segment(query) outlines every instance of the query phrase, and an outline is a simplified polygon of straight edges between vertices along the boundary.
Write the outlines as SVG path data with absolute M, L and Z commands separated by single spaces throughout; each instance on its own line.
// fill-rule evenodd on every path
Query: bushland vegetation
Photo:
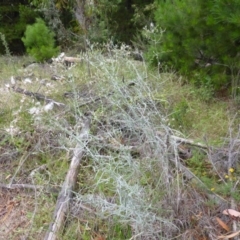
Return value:
M 34 52 L 28 55 L 18 56 L 13 55 L 13 43 L 3 29 L 0 35 L 4 54 L 0 58 L 1 67 L 0 86 L 1 97 L 0 104 L 0 213 L 0 239 L 109 239 L 190 239 L 211 239 L 238 238 L 240 231 L 239 220 L 239 133 L 238 68 L 237 64 L 238 48 L 237 17 L 238 5 L 236 0 L 226 3 L 222 1 L 110 1 L 105 0 L 95 1 L 57 1 L 35 0 L 29 7 L 43 19 L 26 23 L 23 33 L 15 36 L 25 43 L 26 48 L 35 47 Z M 65 52 L 53 58 L 57 47 Z M 43 46 L 49 47 L 52 51 L 41 51 Z M 26 39 L 34 39 L 29 46 Z M 27 31 L 33 29 L 29 38 Z M 28 3 L 21 1 L 23 7 Z M 49 62 L 43 61 L 50 58 Z

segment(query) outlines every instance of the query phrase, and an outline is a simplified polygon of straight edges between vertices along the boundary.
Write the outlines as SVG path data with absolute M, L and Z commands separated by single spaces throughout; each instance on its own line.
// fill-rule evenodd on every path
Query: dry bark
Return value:
M 61 190 L 58 197 L 52 223 L 51 223 L 48 231 L 45 236 L 45 240 L 56 240 L 61 233 L 61 231 L 64 227 L 65 219 L 69 209 L 69 203 L 72 197 L 73 190 L 75 186 L 76 183 L 79 166 L 81 159 L 83 156 L 85 148 L 87 144 L 88 135 L 89 133 L 90 123 L 90 119 L 87 119 L 85 122 L 83 127 L 78 138 L 79 143 L 75 146 L 73 157 L 67 174 Z

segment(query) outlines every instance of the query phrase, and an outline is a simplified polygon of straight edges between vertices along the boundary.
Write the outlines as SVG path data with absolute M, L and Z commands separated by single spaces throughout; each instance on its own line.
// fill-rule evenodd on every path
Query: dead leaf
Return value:
M 9 176 L 6 176 L 5 180 L 8 180 L 11 176 L 11 174 L 7 175 Z
M 230 231 L 230 227 L 229 229 L 228 225 L 225 224 L 220 218 L 216 217 L 216 219 L 218 223 L 222 228 L 228 232 Z
M 240 234 L 240 231 L 236 231 L 238 232 L 232 233 L 233 234 L 222 236 L 224 235 L 219 236 L 218 239 L 229 239 L 234 237 Z
M 237 211 L 232 209 L 225 209 L 223 212 L 223 214 L 232 216 L 236 217 L 240 217 L 240 212 Z

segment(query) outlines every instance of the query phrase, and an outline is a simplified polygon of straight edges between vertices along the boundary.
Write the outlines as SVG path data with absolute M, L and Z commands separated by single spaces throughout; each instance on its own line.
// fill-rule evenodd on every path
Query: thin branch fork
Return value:
M 58 197 L 55 209 L 53 218 L 53 222 L 51 223 L 48 231 L 45 236 L 44 240 L 57 240 L 64 226 L 66 216 L 69 209 L 69 203 L 72 197 L 73 190 L 76 184 L 78 171 L 81 159 L 82 159 L 84 152 L 86 146 L 88 142 L 88 138 L 90 126 L 90 119 L 87 119 L 84 124 L 79 136 L 78 137 L 79 143 L 75 146 L 73 157 L 67 174 L 61 190 Z

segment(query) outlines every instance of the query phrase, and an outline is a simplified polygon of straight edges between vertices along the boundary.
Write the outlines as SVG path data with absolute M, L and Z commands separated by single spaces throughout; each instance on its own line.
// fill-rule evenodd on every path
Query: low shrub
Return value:
M 207 83 L 214 87 L 214 91 L 217 92 L 221 89 L 226 88 L 231 88 L 239 86 L 239 65 L 238 61 L 240 48 L 239 19 L 240 6 L 239 1 L 234 0 L 230 2 L 218 1 L 186 0 L 188 1 L 175 0 L 177 1 L 158 1 L 158 7 L 155 13 L 156 31 L 152 34 L 149 49 L 148 47 L 147 59 L 154 65 L 164 64 L 173 67 L 181 73 L 188 76 L 190 80 L 194 82 L 197 87 L 206 85 L 206 79 L 208 80 Z M 159 38 L 162 41 L 154 41 Z M 197 73 L 200 77 L 195 77 Z
M 41 62 L 49 59 L 55 55 L 59 52 L 59 48 L 55 47 L 54 34 L 54 33 L 50 31 L 43 20 L 39 18 L 37 18 L 36 23 L 27 26 L 24 36 L 22 40 L 27 50 L 28 54 L 35 58 L 37 61 Z

